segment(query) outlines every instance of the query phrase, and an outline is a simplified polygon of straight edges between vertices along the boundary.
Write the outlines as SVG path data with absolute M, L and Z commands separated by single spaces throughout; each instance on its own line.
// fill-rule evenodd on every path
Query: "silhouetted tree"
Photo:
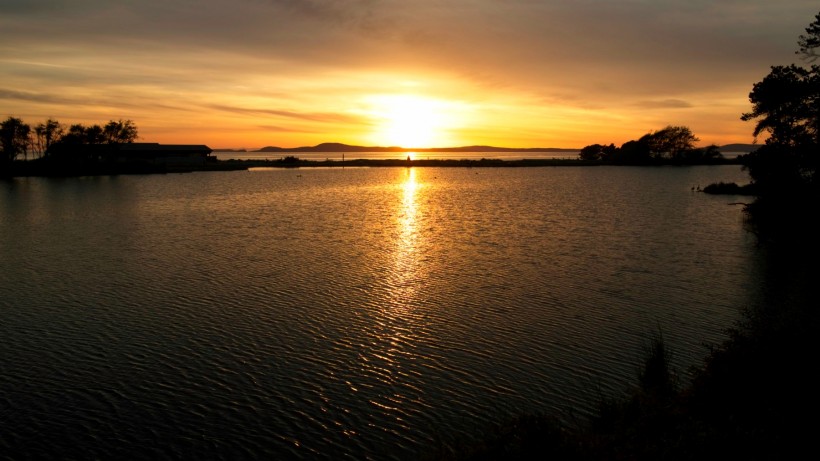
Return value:
M 19 118 L 9 116 L 6 120 L 0 123 L 0 146 L 3 154 L 2 159 L 5 162 L 12 162 L 20 155 L 26 155 L 31 144 L 31 128 Z
M 106 142 L 110 144 L 131 143 L 138 138 L 138 131 L 136 125 L 130 120 L 120 120 L 115 122 L 113 120 L 104 126 L 103 133 Z
M 52 144 L 59 141 L 63 134 L 63 126 L 57 121 L 49 118 L 45 123 L 41 123 L 36 126 L 34 130 L 36 135 L 37 143 L 37 149 L 41 155 L 46 154 Z
M 817 49 L 820 48 L 820 12 L 815 16 L 815 20 L 806 29 L 806 35 L 800 35 L 798 42 L 799 50 L 795 53 L 802 54 L 811 61 L 815 60 L 818 56 Z
M 83 146 L 96 145 L 100 145 L 106 142 L 106 138 L 104 134 L 104 130 L 100 125 L 96 124 L 89 126 L 85 126 L 81 124 L 74 124 L 69 127 L 67 132 L 57 141 L 51 144 L 46 155 L 55 161 L 64 162 L 85 162 L 94 159 L 99 154 L 99 150 L 91 151 Z
M 801 67 L 793 64 L 788 66 L 773 66 L 770 73 L 761 81 L 755 84 L 749 97 L 753 109 L 740 118 L 745 121 L 756 120 L 754 135 L 769 134 L 764 145 L 746 156 L 745 164 L 759 196 L 751 209 L 753 216 L 767 216 L 766 221 L 770 223 L 792 223 L 791 228 L 795 231 L 804 226 L 806 220 L 813 221 L 817 211 L 817 203 L 820 199 L 817 174 L 818 160 L 820 156 L 820 66 Z M 808 35 L 801 35 L 798 43 L 802 54 L 813 59 L 820 44 L 820 13 L 806 31 Z M 793 223 L 796 218 L 801 223 Z
M 611 161 L 616 158 L 619 153 L 619 148 L 612 143 L 608 145 L 603 147 L 601 154 L 601 159 L 607 161 Z
M 102 134 L 102 128 L 97 125 L 86 127 L 81 124 L 74 124 L 69 127 L 67 134 L 62 137 L 59 144 L 66 145 L 71 145 L 94 144 L 98 143 L 102 141 L 101 132 Z
M 595 144 L 584 147 L 579 153 L 579 158 L 582 160 L 613 160 L 617 154 L 618 148 L 613 144 L 608 145 Z
M 617 163 L 636 164 L 643 164 L 651 162 L 651 150 L 649 145 L 643 138 L 640 140 L 632 140 L 625 143 L 619 149 L 617 157 L 615 160 Z
M 81 124 L 72 124 L 66 133 L 61 136 L 58 140 L 52 143 L 52 146 L 60 150 L 68 146 L 91 145 L 105 143 L 106 139 L 103 128 L 99 125 L 85 126 Z
M 621 164 L 641 165 L 648 164 L 662 164 L 670 161 L 684 163 L 690 163 L 713 160 L 723 158 L 717 146 L 713 145 L 703 148 L 695 148 L 694 144 L 699 140 L 688 127 L 670 125 L 662 129 L 654 132 L 648 133 L 637 140 L 631 140 L 618 147 L 613 144 L 606 145 L 594 144 L 584 147 L 579 153 L 579 158 L 583 160 L 599 160 Z
M 131 143 L 138 138 L 138 129 L 132 120 L 111 120 L 103 127 L 97 124 L 86 126 L 82 124 L 74 124 L 69 127 L 66 133 L 61 136 L 58 141 L 52 143 L 48 150 L 48 155 L 58 162 L 69 162 L 74 163 L 97 162 L 109 157 L 115 144 Z M 105 147 L 99 145 L 110 145 Z
M 663 129 L 643 136 L 639 141 L 645 143 L 649 148 L 651 157 L 661 159 L 681 159 L 687 151 L 694 149 L 694 145 L 699 139 L 693 135 L 690 129 L 684 126 L 673 126 L 669 125 Z
M 723 155 L 720 151 L 717 145 L 712 144 L 706 147 L 700 148 L 695 148 L 683 151 L 680 155 L 680 160 L 687 163 L 702 162 L 707 162 L 713 160 L 722 159 Z
M 765 131 L 769 134 L 767 143 L 785 146 L 795 146 L 808 142 L 817 142 L 819 129 L 820 93 L 820 67 L 815 65 L 808 69 L 792 65 L 787 66 L 774 66 L 769 74 L 762 81 L 755 84 L 749 97 L 753 107 L 751 112 L 744 113 L 741 118 L 745 121 L 758 119 L 754 131 L 755 138 Z
M 99 124 L 95 124 L 88 127 L 85 127 L 83 132 L 86 145 L 87 144 L 100 144 L 104 143 L 106 139 L 105 135 L 104 130 Z
M 579 158 L 582 160 L 592 161 L 596 160 L 600 160 L 603 147 L 601 144 L 594 144 L 583 147 L 579 153 Z

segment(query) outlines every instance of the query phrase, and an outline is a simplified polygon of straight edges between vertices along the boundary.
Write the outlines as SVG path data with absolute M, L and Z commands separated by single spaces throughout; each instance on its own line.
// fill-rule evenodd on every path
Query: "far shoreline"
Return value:
M 598 160 L 584 160 L 576 158 L 555 158 L 511 159 L 486 158 L 476 159 L 357 159 L 339 160 L 335 159 L 317 160 L 308 160 L 290 156 L 276 159 L 218 160 L 219 164 L 230 168 L 231 166 L 253 168 L 265 167 L 276 168 L 328 167 L 347 167 L 351 166 L 364 167 L 511 167 L 589 166 L 684 166 L 707 165 L 742 165 L 742 158 L 726 158 L 695 162 L 684 162 L 668 160 L 655 160 L 650 162 L 632 163 L 610 162 Z
M 405 167 L 488 168 L 555 167 L 632 166 L 652 167 L 671 166 L 743 165 L 743 158 L 723 158 L 697 162 L 685 162 L 666 160 L 655 160 L 650 162 L 626 163 L 562 158 L 520 159 L 509 160 L 493 158 L 471 159 L 386 159 L 308 160 L 290 156 L 278 159 L 210 160 L 201 165 L 185 165 L 175 166 L 159 164 L 141 163 L 50 164 L 32 161 L 16 161 L 10 169 L 0 174 L 1 178 L 24 177 L 62 177 L 182 173 L 205 171 L 239 171 L 263 168 L 278 169 L 311 168 L 378 167 Z

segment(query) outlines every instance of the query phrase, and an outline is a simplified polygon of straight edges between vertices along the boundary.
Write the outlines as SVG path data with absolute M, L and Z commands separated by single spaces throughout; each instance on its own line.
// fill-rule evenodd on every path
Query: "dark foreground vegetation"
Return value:
M 725 343 L 711 349 L 702 366 L 696 368 L 692 382 L 680 383 L 674 370 L 669 369 L 668 353 L 660 335 L 649 347 L 635 386 L 622 399 L 601 402 L 597 414 L 583 423 L 569 426 L 552 415 L 526 415 L 491 429 L 479 443 L 442 447 L 435 459 L 493 460 L 520 459 L 600 460 L 804 459 L 815 453 L 820 401 L 814 378 L 819 346 L 820 316 L 815 285 L 818 279 L 820 193 L 818 189 L 817 169 L 820 150 L 820 65 L 776 67 L 749 93 L 753 111 L 742 115 L 743 120 L 756 120 L 755 136 L 765 132 L 769 135 L 764 145 L 743 160 L 752 182 L 746 186 L 721 183 L 708 186 L 705 192 L 755 195 L 755 201 L 745 209 L 749 229 L 757 234 L 766 272 L 767 302 L 762 306 L 750 306 Z M 820 46 L 820 13 L 799 39 L 799 54 L 811 64 L 817 59 Z M 616 147 L 595 145 L 586 150 L 590 158 L 598 159 L 616 152 Z
M 597 415 L 580 425 L 568 426 L 552 415 L 536 414 L 523 416 L 489 430 L 480 442 L 442 448 L 433 459 L 486 460 L 680 460 L 735 459 L 754 460 L 801 459 L 801 454 L 814 452 L 818 412 L 820 404 L 813 378 L 817 350 L 818 313 L 816 307 L 797 303 L 748 312 L 746 321 L 731 333 L 728 341 L 710 353 L 690 385 L 680 386 L 675 372 L 669 368 L 665 346 L 660 336 L 651 346 L 642 371 L 636 378 L 637 384 L 624 399 L 601 402 Z

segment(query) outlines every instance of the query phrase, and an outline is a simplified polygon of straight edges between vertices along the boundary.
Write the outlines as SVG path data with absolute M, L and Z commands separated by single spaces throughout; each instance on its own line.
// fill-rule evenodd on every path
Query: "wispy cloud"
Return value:
M 257 128 L 266 132 L 275 133 L 307 133 L 314 134 L 321 133 L 316 130 L 310 130 L 295 128 L 281 126 L 275 125 L 257 125 Z
M 220 111 L 253 115 L 261 115 L 303 120 L 308 121 L 326 123 L 358 123 L 362 121 L 361 118 L 344 114 L 330 113 L 306 113 L 284 110 L 268 109 L 252 108 L 214 104 L 210 104 L 205 106 Z
M 17 101 L 50 104 L 71 104 L 80 102 L 79 99 L 44 93 L 33 92 L 16 90 L 0 89 L 0 99 L 12 101 Z
M 686 101 L 678 99 L 667 99 L 663 100 L 639 101 L 633 105 L 640 108 L 651 109 L 658 109 L 662 108 L 673 109 L 684 109 L 693 107 L 693 105 Z

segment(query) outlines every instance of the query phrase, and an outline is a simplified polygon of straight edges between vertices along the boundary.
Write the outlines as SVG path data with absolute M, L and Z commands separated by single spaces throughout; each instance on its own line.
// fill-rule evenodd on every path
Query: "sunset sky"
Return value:
M 297 147 L 325 142 L 408 147 L 457 146 L 480 144 L 513 147 L 581 147 L 594 143 L 619 144 L 670 124 L 689 126 L 703 144 L 752 143 L 752 124 L 738 119 L 749 108 L 748 95 L 753 85 L 768 73 L 770 66 L 795 62 L 796 40 L 820 10 L 817 0 L 619 0 L 118 0 L 0 0 L 0 117 L 16 116 L 33 125 L 52 117 L 63 123 L 103 124 L 109 120 L 132 119 L 138 127 L 141 141 L 206 144 L 213 148 Z

